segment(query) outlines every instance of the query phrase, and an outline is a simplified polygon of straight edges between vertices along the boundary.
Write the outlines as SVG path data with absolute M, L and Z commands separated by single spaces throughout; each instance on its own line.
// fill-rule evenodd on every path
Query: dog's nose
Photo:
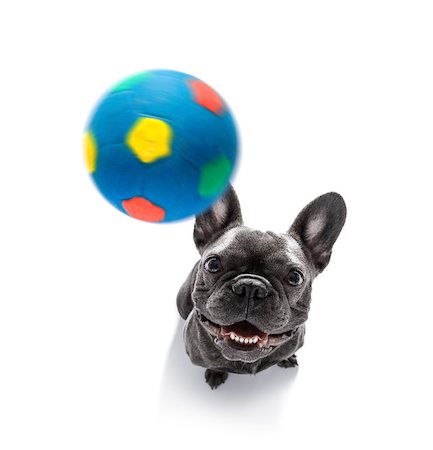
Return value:
M 243 276 L 241 277 L 237 277 L 232 285 L 232 289 L 235 294 L 242 298 L 249 299 L 255 298 L 260 299 L 267 297 L 268 293 L 268 289 L 264 281 L 259 278 L 247 276 Z

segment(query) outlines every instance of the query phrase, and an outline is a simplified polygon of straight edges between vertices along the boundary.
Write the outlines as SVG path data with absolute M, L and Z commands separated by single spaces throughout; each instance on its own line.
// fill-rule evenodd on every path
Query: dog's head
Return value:
M 210 209 L 197 217 L 194 229 L 194 241 L 201 255 L 192 297 L 200 323 L 214 338 L 214 342 L 227 360 L 253 362 L 269 354 L 289 339 L 299 326 L 306 321 L 310 303 L 312 281 L 328 264 L 333 246 L 345 222 L 346 210 L 344 200 L 339 194 L 331 193 L 320 196 L 302 210 L 287 233 L 262 232 L 243 226 L 240 206 L 234 190 L 230 187 L 223 197 Z

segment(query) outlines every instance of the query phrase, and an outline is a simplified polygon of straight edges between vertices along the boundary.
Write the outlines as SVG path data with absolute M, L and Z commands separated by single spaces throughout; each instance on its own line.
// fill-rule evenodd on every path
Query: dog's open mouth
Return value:
M 197 311 L 197 314 L 201 322 L 211 335 L 217 339 L 222 340 L 231 347 L 236 349 L 246 351 L 256 349 L 271 349 L 289 340 L 297 330 L 297 328 L 280 334 L 267 334 L 246 320 L 226 326 L 219 325 L 209 320 Z

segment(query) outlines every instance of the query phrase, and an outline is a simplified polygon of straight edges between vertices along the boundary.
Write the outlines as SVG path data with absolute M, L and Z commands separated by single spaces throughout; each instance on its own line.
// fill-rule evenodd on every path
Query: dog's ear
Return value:
M 231 184 L 224 194 L 207 210 L 196 217 L 193 237 L 197 248 L 201 254 L 205 246 L 212 242 L 229 229 L 242 224 L 242 218 L 240 206 L 237 196 Z
M 342 196 L 334 192 L 330 192 L 317 198 L 310 203 L 300 212 L 288 233 L 296 236 L 307 250 L 311 257 L 315 267 L 319 273 L 326 267 L 329 262 L 333 246 L 338 237 L 346 219 L 346 206 Z

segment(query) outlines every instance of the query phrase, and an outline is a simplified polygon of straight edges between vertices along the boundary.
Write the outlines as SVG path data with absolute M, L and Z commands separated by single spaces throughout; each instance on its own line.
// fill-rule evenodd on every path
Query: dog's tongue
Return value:
M 247 321 L 242 321 L 229 326 L 223 326 L 221 329 L 223 335 L 229 335 L 232 331 L 238 336 L 246 338 L 252 338 L 257 336 L 261 339 L 265 339 L 267 336 L 267 334 L 263 332 L 255 326 Z

